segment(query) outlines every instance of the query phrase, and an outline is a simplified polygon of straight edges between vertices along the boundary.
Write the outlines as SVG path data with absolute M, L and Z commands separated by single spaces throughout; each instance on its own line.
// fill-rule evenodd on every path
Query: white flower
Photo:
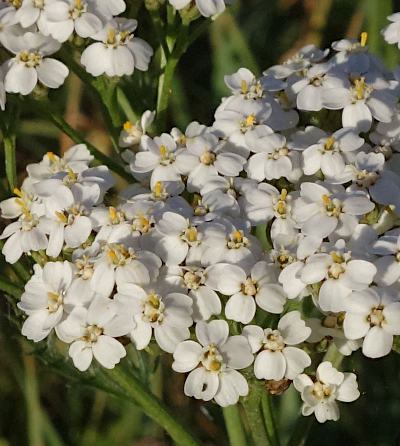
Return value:
M 246 324 L 252 320 L 256 311 L 256 304 L 261 308 L 266 311 L 277 314 L 282 312 L 286 297 L 281 286 L 277 282 L 278 271 L 274 265 L 262 261 L 255 264 L 251 270 L 249 277 L 242 268 L 236 265 L 230 265 L 225 263 L 221 263 L 210 266 L 206 269 L 206 284 L 213 289 L 218 291 L 225 295 L 230 296 L 225 307 L 225 314 L 227 318 Z
M 195 0 L 196 5 L 202 15 L 206 17 L 209 17 L 222 12 L 225 8 L 225 3 L 231 3 L 235 0 Z M 190 3 L 191 0 L 169 0 L 169 3 L 173 6 L 178 10 L 183 8 Z
M 284 177 L 292 182 L 296 182 L 302 174 L 300 158 L 299 152 L 292 149 L 291 144 L 287 142 L 285 137 L 277 133 L 272 133 L 256 139 L 252 145 L 251 150 L 256 153 L 249 158 L 246 168 L 249 178 L 256 179 L 257 181 L 278 179 Z
M 360 395 L 357 385 L 356 375 L 352 373 L 345 373 L 339 372 L 334 368 L 330 362 L 326 361 L 320 364 L 317 369 L 315 383 L 308 375 L 302 374 L 295 378 L 294 383 L 296 390 L 300 392 L 303 401 L 302 412 L 303 416 L 308 416 L 314 413 L 318 422 L 323 423 L 328 420 L 332 420 L 337 421 L 340 416 L 336 400 L 346 402 L 350 402 L 356 400 Z
M 245 221 L 230 221 L 227 219 L 222 219 L 214 223 L 209 230 L 205 232 L 203 239 L 204 250 L 202 254 L 201 261 L 203 265 L 210 265 L 224 262 L 238 265 L 247 271 L 260 259 L 262 248 L 258 239 L 250 234 Z
M 364 144 L 364 139 L 359 137 L 353 128 L 344 128 L 335 132 L 330 136 L 327 135 L 320 139 L 317 143 L 310 146 L 303 152 L 304 165 L 303 170 L 306 175 L 310 175 L 314 174 L 320 169 L 329 183 L 331 178 L 336 184 L 338 177 L 343 175 L 348 157 L 353 155 L 353 152 L 359 149 Z M 345 177 L 342 182 L 347 182 Z
M 137 349 L 141 350 L 147 347 L 150 342 L 153 332 L 156 341 L 160 348 L 167 352 L 172 353 L 175 349 L 178 343 L 190 337 L 189 327 L 193 324 L 192 315 L 192 301 L 190 297 L 182 293 L 173 292 L 161 295 L 148 287 L 148 292 L 139 286 L 130 283 L 126 283 L 118 287 L 118 292 L 114 298 L 121 311 L 135 321 L 135 327 L 130 333 L 131 340 L 134 342 Z
M 39 30 L 43 35 L 48 35 L 47 30 L 47 21 L 44 12 L 46 8 L 57 0 L 22 0 L 22 3 L 20 7 L 16 12 L 15 16 L 15 20 L 24 28 L 28 28 L 35 24 L 37 24 Z
M 389 286 L 395 283 L 400 277 L 400 237 L 398 230 L 394 230 L 380 238 L 372 244 L 370 250 L 371 252 L 380 256 L 374 263 L 378 271 L 375 281 L 380 285 L 384 285 Z
M 254 370 L 255 376 L 259 379 L 274 380 L 278 381 L 285 378 L 292 380 L 298 375 L 307 367 L 311 365 L 311 359 L 308 354 L 299 348 L 293 346 L 301 343 L 305 341 L 311 333 L 311 329 L 307 327 L 298 311 L 291 311 L 283 316 L 279 321 L 277 331 L 270 328 L 263 329 L 255 325 L 251 325 L 244 327 L 243 334 L 247 337 L 253 353 L 257 353 L 254 365 Z
M 385 69 L 382 62 L 375 55 L 370 53 L 366 44 L 368 36 L 367 32 L 361 32 L 360 41 L 353 39 L 343 39 L 333 42 L 331 46 L 337 52 L 329 62 L 340 69 L 350 74 L 353 73 L 361 73 L 361 74 L 375 71 L 380 72 Z
M 147 127 L 150 127 L 155 117 L 155 111 L 146 110 L 141 117 L 140 121 L 137 121 L 134 125 L 132 122 L 128 121 L 125 122 L 119 138 L 119 146 L 124 148 L 136 145 L 140 143 L 142 136 L 146 134 Z M 129 162 L 131 161 L 124 157 L 125 161 Z
M 124 12 L 126 8 L 125 0 L 88 0 L 92 5 L 93 8 L 106 20 L 110 20 L 114 16 L 116 16 Z
M 88 150 L 85 144 L 79 144 L 71 147 L 60 157 L 52 152 L 47 152 L 44 156 L 42 162 L 27 165 L 26 169 L 31 179 L 35 182 L 40 180 L 49 178 L 61 172 L 66 172 L 67 174 L 70 170 L 76 173 L 81 173 L 89 167 L 89 164 L 94 158 Z
M 297 80 L 288 87 L 288 95 L 297 95 L 296 100 L 298 109 L 308 111 L 319 111 L 325 106 L 324 101 L 324 91 L 330 88 L 343 88 L 347 86 L 348 82 L 344 74 L 330 70 L 330 64 L 317 64 L 306 70 L 305 75 L 303 79 Z
M 12 93 L 20 93 L 27 96 L 34 88 L 39 80 L 45 86 L 51 88 L 57 88 L 62 85 L 69 72 L 68 68 L 62 63 L 56 59 L 45 57 L 55 52 L 60 48 L 60 44 L 50 37 L 46 37 L 38 33 L 26 32 L 22 38 L 9 40 L 6 48 L 13 52 L 16 56 L 5 63 L 5 68 L 6 72 L 4 80 L 5 90 Z
M 192 248 L 192 254 L 200 261 L 201 252 L 199 252 L 197 256 L 193 251 L 194 247 L 197 251 L 200 249 L 202 235 L 198 233 L 196 227 L 191 224 L 189 220 L 176 213 L 170 212 L 165 212 L 162 217 L 156 225 L 156 229 L 161 235 L 157 244 L 156 245 L 156 251 L 160 257 L 164 260 L 167 265 L 179 265 L 186 257 L 190 248 Z
M 8 238 L 3 247 L 2 252 L 5 257 L 7 262 L 13 264 L 20 258 L 23 253 L 30 253 L 30 251 L 37 251 L 48 248 L 48 240 L 45 234 L 45 229 L 39 217 L 29 211 L 28 209 L 24 208 L 23 213 L 19 218 L 18 221 L 12 223 L 6 227 L 0 237 L 0 239 Z
M 220 174 L 228 176 L 238 176 L 241 171 L 246 160 L 243 156 L 232 152 L 230 145 L 222 144 L 218 144 L 218 138 L 212 134 L 207 134 L 186 140 L 187 150 L 181 150 L 176 157 L 176 163 L 181 174 L 188 175 L 187 186 L 190 192 L 198 191 L 214 179 Z
M 111 293 L 115 284 L 120 285 L 127 283 L 148 284 L 152 279 L 156 279 L 161 265 L 161 260 L 154 254 L 148 251 L 135 249 L 122 243 L 103 243 L 101 247 L 101 253 L 97 259 L 94 266 L 94 273 L 91 282 L 92 289 L 101 295 L 108 297 Z
M 279 276 L 279 282 L 282 284 L 284 291 L 289 299 L 294 299 L 303 297 L 309 293 L 307 286 L 301 279 L 301 272 L 304 266 L 306 259 L 320 249 L 322 238 L 311 236 L 306 236 L 300 233 L 293 242 L 288 244 L 278 243 L 279 239 L 273 243 L 281 246 L 270 251 L 271 260 L 282 270 Z
M 92 37 L 102 29 L 103 23 L 95 3 L 85 0 L 53 0 L 49 5 L 46 0 L 43 16 L 46 23 L 42 30 L 60 42 L 66 41 L 74 31 L 83 38 Z
M 399 46 L 400 40 L 400 13 L 396 13 L 389 15 L 387 18 L 391 23 L 381 30 L 381 33 L 386 41 L 390 44 L 398 44 Z
M 379 79 L 368 82 L 364 76 L 353 80 L 353 84 L 350 89 L 336 88 L 327 89 L 323 93 L 323 99 L 326 107 L 332 109 L 339 109 L 343 108 L 342 121 L 343 127 L 351 127 L 355 128 L 360 132 L 365 132 L 370 130 L 374 118 L 378 121 L 386 123 L 390 122 L 395 111 L 396 103 L 396 98 L 389 89 L 389 85 L 384 79 Z
M 276 65 L 269 68 L 262 73 L 265 74 L 271 74 L 277 78 L 282 79 L 288 77 L 293 73 L 303 71 L 313 63 L 321 60 L 326 57 L 329 52 L 329 49 L 322 51 L 314 46 L 313 44 L 309 44 L 304 46 L 294 55 L 290 58 L 284 61 L 283 65 Z
M 247 395 L 249 390 L 246 380 L 237 370 L 247 367 L 253 362 L 253 356 L 245 336 L 235 336 L 229 337 L 229 328 L 227 322 L 222 320 L 215 320 L 208 323 L 200 322 L 196 325 L 196 336 L 199 342 L 189 340 L 179 344 L 174 352 L 174 361 L 171 367 L 176 371 L 182 373 L 190 372 L 185 382 L 184 391 L 187 396 L 193 396 L 197 399 L 202 399 L 206 401 L 213 399 L 221 406 L 225 407 L 237 403 L 239 397 Z
M 364 355 L 372 358 L 376 358 L 384 356 L 390 353 L 393 342 L 393 335 L 400 335 L 400 308 L 399 293 L 392 289 L 384 287 L 372 287 L 364 290 L 353 292 L 347 302 L 346 314 L 343 326 L 345 336 L 349 339 L 357 339 L 364 338 L 362 349 Z
M 65 297 L 72 280 L 72 271 L 71 264 L 67 261 L 63 262 L 48 262 L 43 269 L 37 264 L 34 267 L 34 274 L 25 287 L 25 291 L 21 297 L 21 301 L 16 305 L 28 315 L 22 328 L 22 334 L 33 341 L 37 342 L 47 337 L 51 330 L 58 325 L 62 318 L 64 313 Z
M 69 350 L 69 354 L 78 370 L 84 371 L 88 369 L 94 356 L 97 361 L 104 367 L 110 369 L 114 368 L 116 364 L 120 362 L 120 359 L 126 356 L 126 351 L 122 344 L 114 338 L 128 334 L 134 326 L 134 321 L 125 314 L 118 311 L 118 307 L 112 300 L 98 297 L 92 301 L 88 309 L 80 306 L 75 307 L 65 320 L 58 326 L 57 333 L 58 337 L 63 341 L 71 344 Z
M 176 156 L 180 150 L 173 139 L 169 134 L 163 133 L 162 135 L 153 139 L 145 135 L 141 139 L 141 149 L 130 162 L 130 170 L 135 174 L 144 174 L 151 173 L 150 187 L 153 188 L 159 182 L 179 182 L 181 179 L 179 166 L 176 161 Z
M 314 254 L 307 259 L 303 268 L 299 273 L 300 278 L 304 283 L 309 284 L 318 283 L 323 281 L 318 293 L 318 304 L 322 310 L 336 312 L 345 311 L 347 299 L 353 290 L 362 290 L 367 288 L 373 280 L 377 270 L 373 264 L 365 260 L 355 259 L 352 257 L 351 252 L 345 250 L 345 244 L 344 240 L 338 240 L 329 253 L 320 253 Z
M 188 293 L 193 302 L 193 312 L 192 316 L 194 321 L 207 320 L 213 315 L 219 315 L 221 312 L 221 303 L 220 299 L 215 291 L 206 285 L 206 273 L 205 268 L 192 265 L 187 265 L 183 267 L 177 266 L 167 267 L 162 275 L 159 279 L 160 286 L 163 290 L 169 288 L 178 292 Z
M 98 76 L 104 73 L 109 76 L 116 76 L 131 75 L 135 68 L 142 71 L 146 71 L 153 52 L 152 48 L 143 40 L 134 36 L 133 33 L 137 26 L 137 21 L 133 19 L 118 18 L 108 23 L 99 33 L 95 34 L 92 38 L 99 41 L 88 46 L 81 55 L 81 62 L 85 67 L 88 72 L 94 76 Z
M 365 214 L 373 210 L 375 206 L 363 192 L 345 192 L 344 188 L 340 186 L 333 188 L 329 184 L 305 182 L 301 184 L 300 191 L 300 197 L 294 203 L 293 216 L 304 234 L 311 235 L 323 238 L 332 235 L 339 237 L 346 237 L 350 236 L 358 222 L 357 216 Z
M 271 128 L 265 125 L 267 120 L 272 114 L 271 104 L 254 100 L 250 101 L 244 100 L 240 97 L 234 96 L 225 100 L 215 112 L 215 121 L 213 126 L 218 136 L 227 138 L 233 145 L 238 153 L 244 157 L 247 157 L 251 148 L 248 139 L 250 135 L 260 127 L 264 134 L 273 132 Z

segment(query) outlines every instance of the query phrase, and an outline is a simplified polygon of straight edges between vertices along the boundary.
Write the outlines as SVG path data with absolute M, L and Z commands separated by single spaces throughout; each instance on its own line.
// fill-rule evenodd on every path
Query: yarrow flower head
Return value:
M 215 19 L 232 0 L 170 0 L 166 2 L 146 2 L 145 14 L 153 8 L 168 8 L 168 25 L 153 64 L 161 63 L 158 105 L 151 104 L 155 96 L 147 92 L 156 77 L 153 73 L 128 80 L 136 70 L 147 71 L 154 52 L 151 46 L 135 34 L 139 24 L 129 13 L 123 0 L 23 0 L 0 3 L 0 42 L 10 55 L 0 68 L 0 108 L 4 111 L 4 138 L 13 131 L 6 93 L 45 96 L 48 88 L 60 88 L 69 74 L 65 60 L 104 101 L 105 125 L 110 127 L 113 146 L 127 149 L 113 160 L 88 144 L 76 144 L 62 155 L 47 150 L 41 161 L 27 165 L 27 178 L 0 204 L 1 218 L 13 220 L 1 233 L 3 255 L 20 278 L 22 265 L 34 265 L 22 293 L 10 286 L 22 324 L 22 334 L 36 343 L 54 337 L 69 346 L 67 354 L 78 371 L 95 370 L 92 360 L 109 370 L 134 351 L 141 363 L 129 377 L 144 383 L 148 377 L 146 354 L 171 354 L 173 371 L 185 374 L 182 383 L 184 395 L 225 406 L 265 400 L 261 392 L 282 393 L 293 383 L 302 400 L 302 415 L 314 415 L 319 422 L 339 419 L 339 402 L 352 402 L 360 396 L 355 373 L 341 373 L 326 359 L 360 350 L 367 358 L 379 358 L 396 349 L 400 328 L 400 143 L 400 69 L 389 72 L 367 46 L 367 33 L 362 33 L 360 40 L 344 39 L 333 43 L 330 51 L 306 45 L 288 60 L 265 70 L 259 78 L 245 67 L 225 76 L 227 91 L 208 126 L 195 121 L 183 129 L 165 129 L 171 71 L 190 39 L 173 41 L 175 28 L 206 16 Z M 382 33 L 388 42 L 400 44 L 399 15 L 395 13 Z M 83 139 L 42 103 L 37 106 L 77 142 Z M 99 165 L 96 156 L 125 179 L 133 179 L 123 191 L 106 165 Z M 164 28 L 165 9 L 154 15 Z M 131 356 L 125 368 L 137 367 Z M 7 179 L 15 183 L 8 168 Z

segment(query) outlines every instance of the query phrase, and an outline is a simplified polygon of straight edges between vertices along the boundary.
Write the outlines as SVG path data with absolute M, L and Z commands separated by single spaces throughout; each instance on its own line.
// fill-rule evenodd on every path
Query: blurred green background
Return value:
M 295 52 L 306 43 L 313 43 L 322 48 L 329 46 L 330 42 L 345 37 L 358 38 L 361 31 L 369 31 L 369 48 L 380 54 L 391 69 L 399 63 L 399 50 L 386 44 L 378 31 L 387 24 L 386 15 L 400 10 L 400 1 L 375 0 L 236 0 L 235 5 L 227 10 L 189 49 L 180 61 L 173 85 L 170 105 L 169 124 L 183 129 L 192 119 L 211 125 L 215 106 L 227 92 L 222 77 L 245 65 L 257 74 Z M 159 446 L 171 444 L 160 429 L 132 404 L 86 387 L 55 372 L 34 355 L 31 347 L 22 338 L 13 320 L 14 314 L 11 304 L 4 297 L 0 301 L 0 446 L 65 446 L 70 445 L 95 446 Z M 341 421 L 336 423 L 314 424 L 307 445 L 400 446 L 400 357 L 394 354 L 379 360 L 367 360 L 358 353 L 344 361 L 343 370 L 357 371 L 362 395 L 358 401 L 349 405 L 341 404 Z M 166 355 L 160 362 L 152 379 L 154 391 L 201 436 L 205 445 L 227 445 L 221 414 L 215 405 L 200 403 L 183 397 L 183 376 L 170 372 L 170 359 Z M 75 76 L 71 76 L 64 87 L 50 95 L 71 125 L 79 130 L 93 143 L 107 153 L 112 149 L 103 124 L 101 114 L 92 97 Z M 29 113 L 23 113 L 19 125 L 17 144 L 18 177 L 22 180 L 26 163 L 38 161 L 46 151 L 60 152 L 72 144 L 49 123 Z M 155 92 L 148 88 L 152 81 L 148 74 L 135 73 L 132 79 L 123 81 L 123 88 L 128 99 L 137 106 L 138 112 L 154 108 Z M 283 430 L 287 432 L 300 407 L 297 394 L 290 389 L 283 397 L 275 397 L 276 413 Z M 138 10 L 138 34 L 157 48 L 157 41 L 147 12 L 138 0 L 127 0 L 128 6 Z M 6 181 L 2 180 L 0 191 L 0 200 L 8 197 Z M 0 267 L 3 275 L 11 274 L 2 257 Z M 0 177 L 5 179 L 4 160 L 0 161 Z

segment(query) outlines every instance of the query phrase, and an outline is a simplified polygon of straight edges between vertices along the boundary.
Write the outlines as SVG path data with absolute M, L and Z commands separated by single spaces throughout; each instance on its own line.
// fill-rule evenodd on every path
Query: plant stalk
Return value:
M 195 438 L 186 428 L 179 423 L 176 416 L 173 416 L 159 399 L 146 390 L 141 382 L 131 375 L 125 374 L 120 366 L 113 369 L 104 370 L 104 372 L 122 388 L 128 396 L 135 400 L 145 413 L 147 415 L 163 427 L 177 444 L 183 446 L 201 446 L 200 441 Z
M 267 432 L 265 426 L 264 418 L 261 405 L 261 392 L 266 391 L 257 383 L 253 382 L 250 386 L 249 395 L 244 399 L 242 403 L 245 410 L 247 419 L 255 446 L 272 446 Z
M 280 446 L 280 441 L 278 433 L 276 426 L 276 423 L 274 414 L 274 410 L 272 406 L 271 395 L 266 391 L 262 393 L 261 400 L 262 409 L 264 416 L 267 433 L 270 439 L 271 446 Z
M 243 427 L 241 418 L 240 413 L 240 409 L 238 404 L 234 405 L 231 405 L 223 408 L 223 414 L 228 435 L 230 446 L 247 446 L 248 443 L 246 437 Z

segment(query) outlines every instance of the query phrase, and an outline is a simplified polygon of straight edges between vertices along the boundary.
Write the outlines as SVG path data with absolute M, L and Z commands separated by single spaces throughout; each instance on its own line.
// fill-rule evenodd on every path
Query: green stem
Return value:
M 134 181 L 132 176 L 124 170 L 124 168 L 117 162 L 103 153 L 86 140 L 74 129 L 65 121 L 61 115 L 52 109 L 48 103 L 44 104 L 40 103 L 40 102 L 27 99 L 26 102 L 30 104 L 33 110 L 39 112 L 44 117 L 48 118 L 55 126 L 72 139 L 75 143 L 80 144 L 80 143 L 85 144 L 92 155 L 100 162 L 107 166 L 122 178 L 131 183 Z
M 2 291 L 12 296 L 19 298 L 21 295 L 23 291 L 18 287 L 13 284 L 2 278 L 0 278 L 0 291 Z
M 176 417 L 171 414 L 159 399 L 147 391 L 141 382 L 131 375 L 127 376 L 120 367 L 109 370 L 104 370 L 104 373 L 114 380 L 124 391 L 127 395 L 137 402 L 146 414 L 164 428 L 175 442 L 179 445 L 184 446 L 201 446 L 200 441 L 195 438 L 189 431 L 180 424 Z
M 164 52 L 162 56 L 166 58 L 165 68 L 159 79 L 157 106 L 157 121 L 160 129 L 165 130 L 167 122 L 167 112 L 169 100 L 172 91 L 171 88 L 174 73 L 180 58 L 186 50 L 188 41 L 187 40 L 189 24 L 182 24 L 180 32 L 172 52 L 168 57 Z M 163 59 L 162 63 L 164 63 Z
M 134 124 L 138 119 L 137 115 L 136 114 L 132 108 L 130 103 L 122 88 L 118 87 L 117 88 L 117 100 L 119 104 L 119 105 L 125 114 L 128 120 Z
M 247 441 L 245 433 L 243 427 L 239 409 L 239 407 L 236 403 L 236 405 L 231 405 L 223 408 L 223 414 L 226 428 L 228 433 L 229 441 L 230 446 L 247 446 Z
M 31 446 L 45 446 L 45 444 L 42 432 L 42 410 L 40 406 L 40 399 L 37 378 L 36 373 L 35 360 L 33 356 L 28 354 L 25 352 L 23 357 L 25 368 L 24 390 L 27 409 L 28 431 L 28 444 Z
M 276 427 L 276 423 L 274 414 L 274 410 L 272 406 L 271 395 L 267 392 L 263 392 L 261 398 L 261 403 L 265 421 L 267 432 L 272 446 L 280 446 L 280 441 L 278 433 Z
M 261 392 L 266 391 L 257 383 L 252 383 L 250 387 L 249 395 L 244 399 L 242 403 L 245 410 L 247 419 L 251 432 L 255 446 L 272 446 L 265 427 L 265 424 L 261 406 Z
M 5 167 L 6 175 L 10 189 L 12 192 L 17 185 L 16 157 L 15 151 L 16 147 L 16 141 L 15 134 L 4 134 L 3 137 L 4 148 L 5 158 Z
M 16 155 L 16 127 L 19 120 L 19 105 L 13 100 L 8 107 L 6 112 L 0 117 L 0 128 L 2 132 L 4 148 L 6 177 L 9 185 L 10 191 L 13 191 L 16 186 L 17 188 L 17 178 Z

